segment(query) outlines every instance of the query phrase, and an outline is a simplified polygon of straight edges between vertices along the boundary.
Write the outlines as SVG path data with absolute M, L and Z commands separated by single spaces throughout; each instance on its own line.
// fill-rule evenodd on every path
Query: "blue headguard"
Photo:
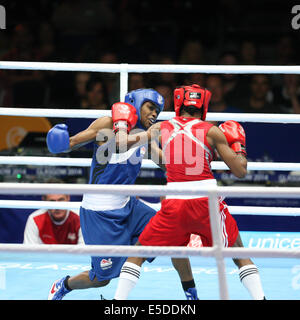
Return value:
M 152 102 L 157 106 L 158 110 L 158 114 L 163 110 L 164 106 L 164 100 L 163 96 L 153 89 L 139 89 L 131 91 L 125 95 L 125 102 L 130 104 L 134 106 L 136 110 L 138 116 L 138 120 L 136 126 L 140 128 L 145 129 L 142 125 L 140 121 L 140 110 L 143 104 L 148 101 Z

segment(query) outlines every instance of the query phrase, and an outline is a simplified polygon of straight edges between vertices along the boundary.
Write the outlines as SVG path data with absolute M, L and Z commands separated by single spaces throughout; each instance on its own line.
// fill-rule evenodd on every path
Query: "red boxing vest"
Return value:
M 213 159 L 213 150 L 207 141 L 206 137 L 208 130 L 214 125 L 196 118 L 176 117 L 161 123 L 162 148 L 165 158 L 165 164 L 167 172 L 167 182 L 199 181 L 209 179 L 214 179 L 210 164 Z

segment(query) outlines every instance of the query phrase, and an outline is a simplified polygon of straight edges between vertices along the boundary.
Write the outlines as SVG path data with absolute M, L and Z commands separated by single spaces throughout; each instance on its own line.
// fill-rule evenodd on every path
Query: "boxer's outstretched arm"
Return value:
M 86 129 L 71 137 L 70 138 L 69 143 L 70 147 L 69 151 L 76 149 L 86 144 L 96 140 L 99 144 L 106 141 L 98 141 L 97 137 L 101 136 L 101 131 L 107 129 L 112 129 L 112 125 L 113 125 L 111 117 L 101 117 L 92 122 L 90 126 Z M 104 137 L 107 134 L 103 134 Z

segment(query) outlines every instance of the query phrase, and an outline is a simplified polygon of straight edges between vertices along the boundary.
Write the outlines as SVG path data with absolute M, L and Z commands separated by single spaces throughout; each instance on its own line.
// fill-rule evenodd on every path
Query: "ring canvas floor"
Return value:
M 47 299 L 48 293 L 53 281 L 66 275 L 72 276 L 90 268 L 90 257 L 81 255 L 59 254 L 10 253 L 0 252 L 0 300 L 42 300 Z M 154 262 L 143 264 L 141 278 L 129 297 L 133 300 L 184 300 L 185 298 L 178 276 L 172 265 L 169 257 L 157 257 Z M 252 258 L 259 269 L 265 294 L 268 300 L 300 300 L 300 259 L 267 258 Z M 190 259 L 200 300 L 215 300 L 219 299 L 218 277 L 216 263 L 214 258 L 194 257 Z M 241 232 L 245 247 L 272 246 L 291 243 L 295 245 L 299 243 L 300 233 Z M 240 282 L 237 269 L 230 258 L 226 258 L 226 273 L 230 299 L 239 300 L 247 300 L 252 299 Z M 119 279 L 115 279 L 106 287 L 73 291 L 65 296 L 65 300 L 99 300 L 101 294 L 107 299 L 112 299 Z

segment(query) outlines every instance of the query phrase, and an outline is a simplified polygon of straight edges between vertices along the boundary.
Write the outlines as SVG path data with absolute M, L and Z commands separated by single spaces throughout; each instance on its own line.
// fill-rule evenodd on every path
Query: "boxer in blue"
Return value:
M 47 145 L 50 152 L 55 153 L 67 152 L 94 140 L 94 152 L 91 166 L 89 184 L 134 184 L 140 170 L 143 157 L 147 150 L 148 145 L 139 146 L 122 153 L 115 150 L 115 132 L 126 129 L 128 133 L 135 127 L 146 130 L 155 122 L 164 105 L 164 99 L 159 93 L 152 89 L 139 89 L 129 92 L 125 97 L 125 102 L 115 103 L 112 107 L 112 117 L 102 117 L 97 119 L 86 129 L 69 138 L 68 127 L 64 124 L 58 124 L 49 131 L 47 137 Z M 149 220 L 155 215 L 156 211 L 134 197 L 110 194 L 84 194 L 80 210 L 80 220 L 83 237 L 86 244 L 101 245 L 134 245 Z M 69 292 L 74 289 L 82 289 L 106 286 L 110 280 L 119 276 L 121 268 L 127 257 L 93 257 L 91 259 L 91 269 L 71 277 L 67 276 L 55 281 L 52 285 L 47 299 L 54 300 L 60 300 Z M 198 299 L 189 259 L 178 259 L 172 258 L 172 262 L 180 277 L 187 299 L 192 300 Z M 153 144 L 151 150 L 156 149 Z M 150 263 L 154 259 L 149 259 Z

